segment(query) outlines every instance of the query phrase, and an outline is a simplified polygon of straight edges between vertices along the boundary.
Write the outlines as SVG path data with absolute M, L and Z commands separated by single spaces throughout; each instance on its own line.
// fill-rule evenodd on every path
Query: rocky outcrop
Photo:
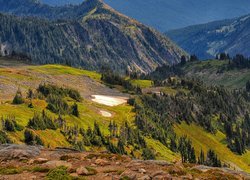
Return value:
M 7 144 L 5 145 L 0 145 L 0 160 L 4 160 L 21 159 L 29 159 L 35 157 L 39 155 L 41 150 L 41 147 L 35 146 L 18 145 L 12 144 Z
M 203 178 L 212 179 L 218 179 L 218 177 L 222 177 L 226 179 L 248 179 L 249 175 L 246 173 L 223 168 L 213 168 L 205 166 L 201 166 L 192 164 L 185 164 L 183 165 L 179 162 L 174 164 L 166 161 L 162 161 L 152 160 L 148 161 L 138 160 L 132 160 L 130 157 L 106 153 L 81 152 L 71 151 L 68 149 L 64 151 L 56 149 L 54 150 L 42 149 L 38 147 L 21 145 L 0 145 L 0 153 L 2 160 L 0 165 L 1 171 L 0 170 L 1 179 L 35 179 L 43 179 L 47 176 L 53 174 L 53 178 L 60 177 L 68 177 L 81 178 L 86 177 L 89 179 L 134 179 L 144 180 L 159 179 L 205 179 Z M 14 175 L 9 174 L 10 171 L 15 172 Z M 24 162 L 23 156 L 26 158 Z

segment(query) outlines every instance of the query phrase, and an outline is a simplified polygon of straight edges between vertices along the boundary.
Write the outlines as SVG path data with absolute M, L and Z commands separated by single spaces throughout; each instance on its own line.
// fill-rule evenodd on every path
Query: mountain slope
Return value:
M 201 59 L 215 57 L 217 53 L 226 52 L 233 56 L 238 53 L 238 54 L 242 54 L 248 57 L 250 54 L 249 48 L 250 48 L 250 15 L 247 15 L 242 17 L 229 20 L 212 22 L 207 24 L 197 25 L 171 31 L 167 32 L 166 34 L 179 45 L 189 53 L 198 55 Z
M 45 18 L 44 20 L 31 18 L 17 18 L 13 16 L 1 15 L 0 23 L 1 32 L 0 41 L 3 47 L 7 44 L 9 48 L 17 53 L 25 53 L 31 58 L 33 63 L 58 63 L 91 69 L 98 69 L 103 65 L 107 64 L 113 69 L 119 71 L 124 71 L 127 69 L 148 72 L 165 63 L 172 64 L 179 62 L 181 56 L 187 54 L 165 37 L 153 29 L 149 28 L 138 22 L 118 13 L 98 0 L 88 1 L 78 6 L 62 7 L 63 8 L 55 7 L 55 8 L 31 2 L 27 0 L 22 2 L 23 6 L 21 9 L 18 1 L 10 1 L 2 7 L 2 11 L 21 16 L 35 16 Z M 60 21 L 50 21 L 53 15 L 52 20 L 61 19 Z M 1 1 L 0 5 L 5 4 Z M 28 3 L 26 7 L 24 2 Z M 13 4 L 12 3 L 16 4 L 16 8 Z

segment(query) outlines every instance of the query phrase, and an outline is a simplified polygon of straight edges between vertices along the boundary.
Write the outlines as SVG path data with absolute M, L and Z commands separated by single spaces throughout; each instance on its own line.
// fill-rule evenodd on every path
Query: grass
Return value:
M 206 153 L 209 149 L 213 149 L 218 155 L 220 159 L 224 162 L 237 169 L 239 168 L 247 172 L 250 172 L 250 152 L 248 151 L 242 156 L 236 154 L 232 152 L 227 148 L 226 144 L 223 143 L 225 139 L 225 135 L 221 132 L 219 131 L 214 135 L 205 131 L 205 130 L 198 126 L 194 124 L 188 125 L 185 123 L 183 123 L 179 125 L 175 125 L 175 131 L 179 137 L 185 135 L 187 135 L 188 138 L 192 140 L 194 148 L 195 148 L 197 157 L 201 149 L 202 148 Z
M 150 80 L 131 80 L 129 81 L 133 84 L 132 85 L 141 87 L 142 88 L 147 88 L 152 87 L 152 83 L 154 83 Z
M 173 152 L 165 146 L 160 142 L 157 140 L 155 140 L 151 138 L 147 138 L 145 139 L 147 144 L 150 148 L 154 149 L 154 150 L 156 154 L 156 159 L 160 160 L 164 160 L 172 162 L 177 160 L 180 159 L 180 156 Z
M 67 66 L 51 64 L 47 65 L 39 66 L 29 66 L 28 69 L 29 70 L 37 71 L 44 74 L 55 75 L 67 75 L 83 76 L 81 75 L 89 77 L 94 80 L 100 81 L 101 77 L 101 74 L 97 73 L 97 72 L 80 69 Z

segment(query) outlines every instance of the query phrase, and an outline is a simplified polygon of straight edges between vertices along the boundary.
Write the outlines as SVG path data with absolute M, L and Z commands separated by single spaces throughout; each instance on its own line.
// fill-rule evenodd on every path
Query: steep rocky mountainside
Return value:
M 0 11 L 10 13 L 21 16 L 36 16 L 37 18 L 32 17 L 18 17 L 6 15 L 1 15 L 0 24 L 0 41 L 2 45 L 8 45 L 12 51 L 20 54 L 24 53 L 31 58 L 33 63 L 45 64 L 46 63 L 58 63 L 91 69 L 98 69 L 103 65 L 107 64 L 113 69 L 119 71 L 124 71 L 127 69 L 148 72 L 163 64 L 173 64 L 179 62 L 181 55 L 188 55 L 168 39 L 156 31 L 136 21 L 118 13 L 98 0 L 91 1 L 87 1 L 78 6 L 56 7 L 51 7 L 27 0 L 23 1 L 10 1 L 7 3 L 0 1 Z M 46 19 L 37 19 L 38 17 Z
M 206 24 L 192 26 L 167 32 L 166 34 L 179 45 L 184 49 L 191 54 L 196 54 L 202 59 L 215 57 L 217 53 L 226 52 L 232 56 L 238 53 L 246 56 L 250 56 L 250 50 L 249 52 L 250 42 L 250 33 L 249 35 L 250 27 L 250 14 L 245 16 L 229 20 L 213 22 Z
M 140 180 L 161 179 L 204 179 L 217 179 L 223 177 L 227 179 L 248 179 L 249 177 L 248 173 L 234 171 L 226 168 L 214 168 L 200 165 L 176 163 L 170 163 L 166 161 L 149 160 L 145 161 L 139 160 L 133 160 L 127 156 L 115 155 L 104 152 L 100 153 L 92 152 L 86 152 L 82 153 L 68 149 L 61 148 L 55 149 L 57 150 L 44 149 L 40 147 L 19 145 L 2 145 L 0 148 L 1 153 L 0 158 L 2 162 L 0 166 L 1 179 L 45 179 L 92 179 L 103 179 L 107 180 L 120 179 L 136 179 Z

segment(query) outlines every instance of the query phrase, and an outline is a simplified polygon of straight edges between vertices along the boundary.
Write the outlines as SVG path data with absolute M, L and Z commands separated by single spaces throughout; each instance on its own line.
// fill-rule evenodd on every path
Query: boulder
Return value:
M 143 176 L 137 179 L 140 180 L 151 180 L 151 177 L 148 175 L 144 175 L 146 176 Z
M 96 159 L 95 162 L 96 166 L 97 165 L 103 166 L 110 165 L 110 162 L 106 160 L 102 159 Z
M 39 146 L 33 146 L 21 145 L 11 144 L 8 144 L 4 145 L 0 145 L 0 159 L 3 160 L 20 159 L 28 159 L 33 158 L 39 155 L 40 153 L 41 147 Z
M 142 168 L 141 167 L 138 171 L 140 172 L 138 173 L 145 174 L 146 172 L 146 170 Z
M 48 162 L 49 160 L 45 158 L 38 158 L 34 160 L 33 163 L 38 164 L 42 164 Z
M 89 171 L 83 166 L 80 167 L 76 169 L 76 173 L 79 175 L 88 175 L 89 173 Z
M 134 172 L 130 170 L 126 170 L 120 175 L 120 179 L 126 179 L 124 178 L 132 180 L 138 179 L 137 178 L 136 172 L 135 174 Z

